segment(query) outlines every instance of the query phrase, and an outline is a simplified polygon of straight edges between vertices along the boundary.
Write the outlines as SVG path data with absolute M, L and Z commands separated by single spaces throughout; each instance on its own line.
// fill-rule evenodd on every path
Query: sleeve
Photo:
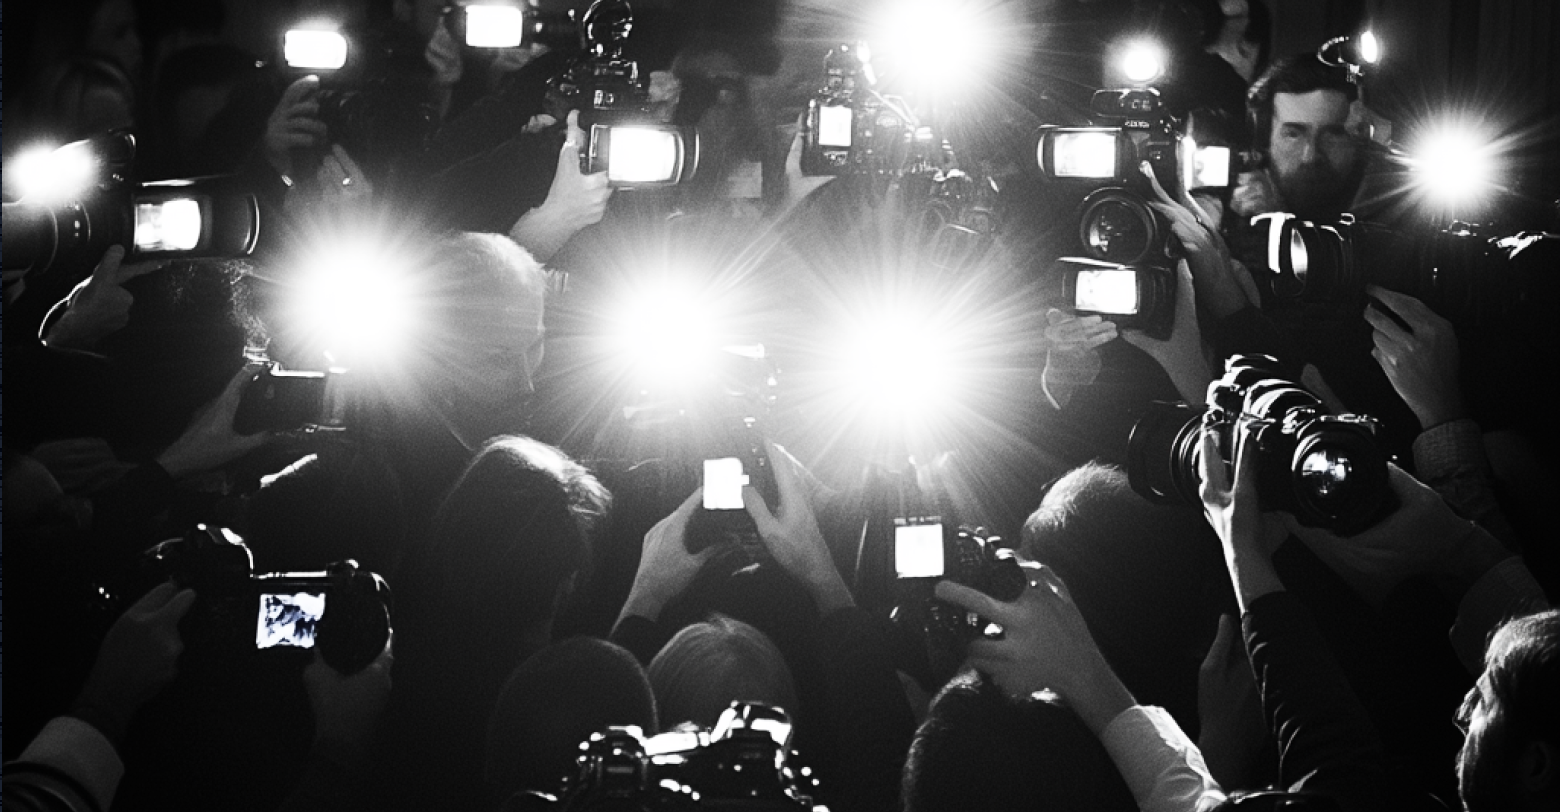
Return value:
M 1459 659 L 1470 674 L 1480 674 L 1483 669 L 1484 648 L 1492 632 L 1506 619 L 1548 609 L 1549 604 L 1542 589 L 1520 558 L 1513 555 L 1497 564 L 1476 581 L 1460 601 L 1455 623 L 1450 633 L 1451 643 Z
M 106 810 L 111 804 L 124 768 L 114 747 L 104 735 L 85 721 L 69 716 L 52 719 L 16 760 L 4 766 L 3 805 L 6 809 L 37 810 Z
M 631 614 L 624 617 L 615 625 L 609 637 L 610 641 L 621 646 L 633 654 L 646 668 L 660 650 L 671 638 L 672 632 L 656 621 L 640 616 Z
M 1164 709 L 1150 706 L 1135 706 L 1120 713 L 1102 732 L 1100 738 L 1115 765 L 1131 790 L 1141 812 L 1203 812 L 1213 809 L 1225 800 L 1226 795 L 1211 775 L 1199 750 Z
M 839 802 L 844 809 L 889 812 L 900 809 L 900 785 L 907 756 L 915 733 L 915 720 L 894 667 L 890 646 L 869 614 L 855 607 L 835 611 L 820 621 L 816 638 L 823 674 L 825 714 L 835 733 L 835 750 L 841 757 L 843 774 L 834 776 L 834 782 L 845 791 Z
M 317 741 L 311 749 L 302 774 L 291 792 L 278 808 L 278 812 L 343 812 L 366 807 L 369 793 L 365 785 L 367 756 L 360 748 L 340 743 Z
M 1354 693 L 1315 624 L 1299 601 L 1288 592 L 1273 592 L 1256 599 L 1242 618 L 1245 639 L 1269 727 L 1278 744 L 1281 783 L 1290 789 L 1316 792 L 1332 796 L 1346 812 L 1387 809 L 1392 801 L 1383 745 L 1366 709 Z
M 1514 539 L 1514 532 L 1495 498 L 1492 473 L 1484 449 L 1479 425 L 1471 419 L 1460 419 L 1427 428 L 1414 439 L 1412 449 L 1416 475 L 1439 494 L 1460 515 L 1477 523 L 1509 547 Z

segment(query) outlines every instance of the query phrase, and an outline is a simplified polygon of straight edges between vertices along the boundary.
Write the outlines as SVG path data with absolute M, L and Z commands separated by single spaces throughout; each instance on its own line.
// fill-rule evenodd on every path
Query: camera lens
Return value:
M 1325 498 L 1335 495 L 1348 486 L 1353 464 L 1351 458 L 1335 449 L 1326 448 L 1313 451 L 1304 457 L 1300 466 L 1300 480 L 1316 497 Z
M 1200 504 L 1198 463 L 1199 443 L 1203 412 L 1182 404 L 1155 403 L 1134 426 L 1128 441 L 1127 470 L 1130 485 L 1138 494 L 1151 501 L 1163 504 Z
M 1145 259 L 1157 242 L 1158 229 L 1152 213 L 1142 199 L 1117 188 L 1097 191 L 1085 200 L 1080 218 L 1080 237 L 1087 253 L 1096 259 L 1123 264 L 1137 263 Z

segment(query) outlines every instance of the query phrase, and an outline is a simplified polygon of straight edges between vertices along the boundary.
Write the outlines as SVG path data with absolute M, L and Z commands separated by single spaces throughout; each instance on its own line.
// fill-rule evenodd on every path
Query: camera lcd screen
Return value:
M 1192 178 L 1188 185 L 1190 189 L 1230 186 L 1230 172 L 1231 152 L 1228 146 L 1208 146 L 1196 148 L 1193 160 Z
M 262 592 L 259 597 L 255 645 L 260 649 L 279 647 L 313 648 L 315 641 L 318 623 L 324 613 L 326 597 L 322 591 L 302 591 L 298 592 Z
M 284 59 L 289 67 L 316 70 L 334 70 L 345 66 L 348 54 L 348 45 L 344 36 L 333 30 L 292 29 L 284 34 Z
M 749 477 L 744 472 L 742 461 L 738 457 L 704 460 L 703 495 L 703 507 L 707 510 L 743 510 L 742 488 L 749 484 Z
M 136 202 L 134 209 L 135 218 L 134 241 L 136 250 L 140 252 L 175 251 L 193 250 L 200 244 L 202 232 L 202 215 L 200 203 L 196 200 L 188 198 L 175 198 L 153 202 Z
M 614 127 L 610 128 L 607 163 L 608 181 L 615 183 L 666 183 L 676 179 L 681 155 L 680 134 L 674 130 L 639 127 Z
M 1096 178 L 1112 178 L 1118 176 L 1117 157 L 1117 134 L 1113 132 L 1058 132 L 1053 135 L 1053 174 L 1057 177 Z
M 1138 314 L 1140 306 L 1136 271 L 1119 269 L 1078 271 L 1077 276 L 1074 303 L 1074 309 L 1099 313 L 1125 315 Z
M 525 22 L 522 10 L 515 5 L 487 4 L 473 4 L 465 7 L 466 19 L 466 44 L 471 47 L 510 48 L 518 47 L 522 44 Z
M 852 142 L 853 124 L 853 109 L 847 106 L 832 106 L 826 105 L 818 108 L 818 142 L 821 147 L 849 148 Z
M 939 577 L 944 574 L 943 529 L 940 523 L 899 526 L 895 527 L 895 567 L 899 578 L 918 578 Z

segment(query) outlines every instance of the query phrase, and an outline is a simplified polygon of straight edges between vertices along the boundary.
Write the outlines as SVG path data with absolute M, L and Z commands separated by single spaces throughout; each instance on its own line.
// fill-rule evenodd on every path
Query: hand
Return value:
M 786 185 L 784 200 L 778 212 L 783 213 L 807 198 L 815 191 L 833 180 L 834 176 L 808 176 L 801 170 L 801 159 L 805 146 L 806 136 L 805 113 L 794 126 L 779 126 L 775 128 L 783 134 L 790 133 L 789 141 L 790 145 L 785 164 Z
M 347 677 L 327 665 L 316 648 L 313 661 L 304 671 L 303 678 L 315 721 L 315 741 L 317 746 L 322 743 L 343 750 L 348 759 L 361 760 L 367 758 L 370 739 L 378 719 L 387 703 L 391 688 L 392 650 L 393 634 L 384 649 L 374 661 L 361 671 Z
M 504 77 L 519 70 L 532 61 L 548 52 L 548 47 L 543 45 L 534 45 L 527 47 L 500 49 L 488 68 L 488 88 L 497 88 Z
M 1200 493 L 1206 517 L 1221 540 L 1242 613 L 1260 596 L 1284 590 L 1271 563 L 1271 550 L 1284 539 L 1277 531 L 1283 528 L 1277 521 L 1269 522 L 1260 512 L 1256 478 L 1256 450 L 1250 425 L 1243 420 L 1237 425 L 1235 480 L 1233 487 L 1228 483 L 1215 433 L 1207 429 L 1202 429 L 1199 459 Z
M 333 144 L 323 159 L 316 175 L 321 204 L 341 208 L 357 207 L 367 203 L 373 198 L 373 184 L 341 145 Z
M 1263 758 L 1272 748 L 1269 742 L 1271 738 L 1241 631 L 1240 620 L 1233 615 L 1221 615 L 1216 637 L 1199 669 L 1197 706 L 1200 725 L 1198 746 L 1216 780 L 1224 786 L 1259 786 L 1263 765 Z
M 292 178 L 296 169 L 293 165 L 292 155 L 294 150 L 317 148 L 325 143 L 328 134 L 326 125 L 318 118 L 319 106 L 317 99 L 320 83 L 318 76 L 308 75 L 290 84 L 269 117 L 263 140 L 264 155 L 268 163 L 280 174 Z
M 769 457 L 777 483 L 781 505 L 777 514 L 772 512 L 755 487 L 743 487 L 743 503 L 754 522 L 765 546 L 780 566 L 808 587 L 822 615 L 826 615 L 837 609 L 853 606 L 854 601 L 833 561 L 810 505 L 804 475 L 792 457 L 770 444 Z
M 194 603 L 197 595 L 191 590 L 180 590 L 171 582 L 164 582 L 150 591 L 127 610 L 112 626 L 99 649 L 96 661 L 76 705 L 106 716 L 109 722 L 118 726 L 117 731 L 103 731 L 109 734 L 122 733 L 133 714 L 176 676 L 178 658 L 184 649 L 177 625 Z
M 1283 211 L 1285 207 L 1279 194 L 1275 183 L 1266 168 L 1253 171 L 1243 172 L 1237 177 L 1237 184 L 1232 193 L 1230 208 L 1236 215 L 1247 217 L 1273 212 Z
M 125 282 L 164 267 L 161 262 L 146 262 L 121 265 L 125 255 L 124 246 L 115 245 L 108 248 L 90 276 L 75 287 L 65 300 L 65 312 L 49 327 L 43 342 L 52 349 L 87 351 L 92 349 L 98 341 L 122 328 L 128 323 L 134 297 L 122 287 Z
M 1000 625 L 1005 635 L 999 640 L 979 639 L 969 645 L 967 663 L 993 678 L 1008 696 L 1023 697 L 1048 688 L 1062 695 L 1094 733 L 1098 734 L 1121 712 L 1135 703 L 1105 660 L 1062 581 L 1050 569 L 1034 564 L 1024 565 L 1031 586 L 1014 602 L 1002 602 L 968 587 L 945 580 L 935 586 L 935 595 Z
M 1409 406 L 1425 429 L 1466 416 L 1460 385 L 1458 340 L 1453 326 L 1416 298 L 1371 284 L 1366 292 L 1410 326 L 1407 332 L 1389 316 L 1368 305 L 1363 316 L 1372 326 L 1374 348 L 1371 353 L 1397 392 Z
M 570 111 L 567 121 L 567 134 L 559 155 L 554 177 L 546 199 L 541 205 L 522 216 L 510 230 L 511 237 L 541 262 L 549 259 L 580 230 L 601 220 L 612 192 L 605 173 L 581 174 L 579 162 L 580 149 L 586 142 L 586 134 L 578 125 L 578 111 Z
M 1118 337 L 1116 325 L 1097 315 L 1080 317 L 1052 308 L 1046 314 L 1048 324 L 1043 335 L 1048 345 L 1046 365 L 1042 374 L 1045 385 L 1059 407 L 1064 407 L 1076 387 L 1090 385 L 1098 375 L 1102 365 L 1097 348 Z
M 463 69 L 460 47 L 446 25 L 441 21 L 435 28 L 424 51 L 424 59 L 433 71 L 433 83 L 446 87 L 457 84 L 462 77 Z
M 222 393 L 197 413 L 183 434 L 156 459 L 173 479 L 219 467 L 260 447 L 271 439 L 270 432 L 260 432 L 253 435 L 241 435 L 234 431 L 233 422 L 245 385 L 262 368 L 263 364 L 251 363 L 239 371 L 229 382 Z
M 1147 178 L 1157 199 L 1148 204 L 1169 221 L 1173 233 L 1187 254 L 1197 292 L 1197 299 L 1215 318 L 1222 318 L 1247 307 L 1259 305 L 1258 293 L 1248 273 L 1234 261 L 1226 242 L 1218 230 L 1219 226 L 1186 191 L 1182 189 L 1180 201 L 1173 199 L 1160 184 L 1146 160 L 1139 168 Z
M 64 491 L 72 493 L 93 493 L 117 481 L 126 473 L 135 467 L 134 463 L 121 461 L 103 437 L 81 437 L 41 443 L 30 452 L 30 456 L 43 466 Z
M 1167 340 L 1156 339 L 1140 330 L 1128 329 L 1120 334 L 1129 343 L 1153 357 L 1172 379 L 1183 399 L 1196 407 L 1204 404 L 1208 385 L 1213 379 L 1207 360 L 1201 338 L 1192 276 L 1188 261 L 1183 259 L 1176 264 L 1178 275 L 1174 316 L 1171 334 Z
M 633 614 L 655 621 L 666 604 L 685 590 L 700 570 L 717 551 L 714 546 L 695 554 L 689 553 L 686 546 L 686 532 L 690 519 L 702 502 L 702 487 L 694 491 L 679 507 L 652 527 L 645 535 L 639 566 L 621 617 Z
M 1296 536 L 1367 600 L 1380 604 L 1397 584 L 1416 575 L 1444 576 L 1464 590 L 1488 569 L 1511 554 L 1487 532 L 1456 515 L 1436 492 L 1389 462 L 1389 483 L 1400 506 L 1377 525 L 1343 540 L 1325 529 L 1302 526 L 1290 514 L 1278 513 L 1289 532 Z

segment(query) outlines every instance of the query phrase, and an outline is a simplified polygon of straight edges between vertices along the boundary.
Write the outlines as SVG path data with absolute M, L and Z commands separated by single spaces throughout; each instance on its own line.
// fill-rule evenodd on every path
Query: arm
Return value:
M 1041 377 L 1043 393 L 1051 407 L 1060 411 L 1068 405 L 1077 389 L 1092 384 L 1101 369 L 1099 347 L 1117 337 L 1116 325 L 1097 316 L 1077 317 L 1053 308 L 1046 312 L 1048 325 L 1045 331 L 1047 346 L 1046 364 Z
M 369 762 L 369 747 L 375 727 L 388 700 L 391 686 L 392 639 L 374 662 L 356 674 L 345 676 L 328 666 L 316 651 L 314 661 L 303 674 L 315 722 L 315 734 L 302 776 L 280 808 L 280 812 L 306 812 L 347 809 L 363 806 L 364 791 L 360 783 Z
M 1139 706 L 1105 660 L 1061 580 L 1045 567 L 1026 565 L 1030 586 L 1016 602 L 1005 603 L 958 584 L 943 580 L 936 588 L 937 596 L 999 623 L 1005 632 L 1001 640 L 977 640 L 970 645 L 968 664 L 990 675 L 1008 695 L 1025 696 L 1048 688 L 1060 694 L 1107 749 L 1143 812 L 1181 812 L 1212 809 L 1226 797 L 1209 773 L 1198 750 L 1163 709 Z
M 633 652 L 640 661 L 647 664 L 672 635 L 657 623 L 665 606 L 687 588 L 699 571 L 715 554 L 715 548 L 709 548 L 696 555 L 687 552 L 685 536 L 689 521 L 702 502 L 702 488 L 695 490 L 678 508 L 651 528 L 646 534 L 634 580 L 611 634 L 612 641 Z
M 1153 338 L 1138 330 L 1127 330 L 1121 334 L 1127 342 L 1149 354 L 1166 371 L 1182 400 L 1194 406 L 1204 405 L 1208 385 L 1213 381 L 1200 335 L 1192 275 L 1188 261 L 1183 260 L 1177 264 L 1178 279 L 1173 327 L 1170 337 L 1163 341 Z

